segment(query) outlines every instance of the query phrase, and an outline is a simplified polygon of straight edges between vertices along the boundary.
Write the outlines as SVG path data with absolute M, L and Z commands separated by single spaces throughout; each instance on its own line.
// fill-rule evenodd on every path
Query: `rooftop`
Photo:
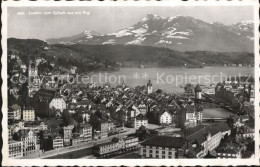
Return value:
M 144 141 L 141 145 L 158 146 L 162 147 L 177 148 L 181 148 L 184 144 L 184 139 L 182 137 L 178 137 L 162 136 L 155 136 L 153 137 L 148 139 Z

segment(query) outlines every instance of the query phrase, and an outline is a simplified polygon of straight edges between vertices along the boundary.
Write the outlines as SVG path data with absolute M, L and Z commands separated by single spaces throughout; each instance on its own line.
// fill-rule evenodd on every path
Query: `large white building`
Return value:
M 24 156 L 36 153 L 39 149 L 37 145 L 37 137 L 33 131 L 31 130 L 21 130 L 21 140 L 23 144 L 23 154 Z
M 160 136 L 159 136 L 155 136 L 153 137 L 148 139 L 141 143 L 140 154 L 142 157 L 143 158 L 147 158 L 152 159 L 150 158 L 163 159 L 173 159 L 182 158 L 184 153 L 183 147 L 184 145 L 184 139 L 181 137 Z
M 24 109 L 23 110 L 23 114 L 22 119 L 25 121 L 34 121 L 35 119 L 35 110 L 32 108 L 26 108 Z
M 160 124 L 170 124 L 174 121 L 171 120 L 173 120 L 172 117 L 172 115 L 167 111 L 165 111 L 160 115 L 159 120 Z
M 66 103 L 64 99 L 60 97 L 55 97 L 57 98 L 53 98 L 50 103 L 49 106 L 50 109 L 55 108 L 53 109 L 57 109 L 63 112 L 64 109 L 66 109 Z

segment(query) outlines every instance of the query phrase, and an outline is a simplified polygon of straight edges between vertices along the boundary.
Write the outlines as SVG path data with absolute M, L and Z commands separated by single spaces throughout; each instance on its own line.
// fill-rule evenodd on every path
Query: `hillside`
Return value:
M 81 72 L 101 70 L 116 70 L 118 66 L 125 67 L 137 67 L 142 64 L 149 67 L 184 66 L 185 64 L 188 66 L 199 66 L 203 65 L 210 66 L 215 66 L 217 65 L 222 66 L 225 64 L 242 64 L 247 65 L 249 64 L 254 65 L 254 54 L 245 52 L 223 52 L 201 51 L 190 51 L 184 52 L 176 51 L 166 48 L 148 46 L 132 45 L 81 45 L 83 44 L 65 45 L 59 44 L 53 45 L 49 45 L 42 41 L 37 44 L 31 45 L 33 41 L 31 40 L 24 40 L 11 38 L 13 39 L 8 39 L 8 50 L 17 51 L 21 56 L 22 61 L 27 60 L 29 52 L 31 57 L 32 58 L 43 57 L 51 63 L 54 63 L 57 67 L 61 66 L 69 69 L 72 66 L 77 66 Z M 43 46 L 47 47 L 48 49 L 43 49 Z
M 51 44 L 73 44 L 96 45 L 115 45 L 119 44 L 128 45 L 135 45 L 148 46 L 163 47 L 179 51 L 190 51 L 205 50 L 210 51 L 233 52 L 253 52 L 254 46 L 253 44 L 254 40 L 254 24 L 250 21 L 245 21 L 229 25 L 225 25 L 221 23 L 209 23 L 192 17 L 184 16 L 162 17 L 152 14 L 147 14 L 143 19 L 130 27 L 127 27 L 114 33 L 106 34 L 99 34 L 99 33 L 87 30 L 77 35 L 71 37 L 52 39 L 47 39 L 47 42 Z

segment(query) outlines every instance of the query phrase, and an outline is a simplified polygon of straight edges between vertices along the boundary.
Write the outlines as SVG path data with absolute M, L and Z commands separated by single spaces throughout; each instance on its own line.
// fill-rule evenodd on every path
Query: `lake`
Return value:
M 153 85 L 154 90 L 161 89 L 168 93 L 183 93 L 184 89 L 180 87 L 188 83 L 206 85 L 215 84 L 224 81 L 228 78 L 234 76 L 254 76 L 254 67 L 206 67 L 204 68 L 141 68 L 143 69 L 137 68 L 121 68 L 119 71 L 111 72 L 89 73 L 90 78 L 88 78 L 88 81 L 96 82 L 97 87 L 98 86 L 102 85 L 106 82 L 110 82 L 112 87 L 120 84 L 124 81 L 127 86 L 132 87 L 146 85 L 149 79 L 150 79 Z

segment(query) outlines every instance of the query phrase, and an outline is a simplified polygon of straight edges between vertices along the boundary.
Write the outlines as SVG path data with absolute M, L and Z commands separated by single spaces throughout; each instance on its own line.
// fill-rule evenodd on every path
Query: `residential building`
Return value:
M 74 127 L 74 125 L 71 125 L 63 127 L 64 142 L 64 146 L 67 146 L 71 144 L 72 134 L 72 130 Z
M 23 109 L 23 113 L 22 118 L 24 121 L 34 121 L 35 119 L 35 110 L 34 109 L 30 107 L 27 107 Z
M 11 106 L 8 111 L 8 119 L 15 120 L 20 120 L 21 118 L 21 107 L 19 105 L 15 104 Z
M 92 139 L 92 126 L 90 124 L 86 123 L 82 125 L 82 133 L 83 141 L 91 141 Z
M 77 145 L 83 142 L 83 137 L 82 137 L 77 134 L 78 135 L 74 135 L 71 140 L 71 144 L 73 145 Z
M 23 142 L 21 141 L 10 140 L 8 141 L 9 147 L 9 157 L 12 158 L 18 158 L 23 156 Z
M 172 115 L 167 111 L 165 111 L 160 115 L 159 120 L 160 124 L 172 124 L 173 120 L 172 122 L 173 118 L 172 120 Z
M 62 148 L 64 145 L 62 136 L 58 135 L 57 136 L 53 138 L 53 148 L 56 149 Z
M 181 137 L 160 136 L 155 136 L 153 137 L 148 139 L 141 143 L 140 154 L 143 158 L 147 158 L 152 159 L 150 158 L 165 159 L 173 159 L 182 158 L 184 153 L 183 147 L 184 145 L 184 139 Z
M 199 105 L 187 105 L 186 107 L 185 105 L 185 110 L 183 110 L 185 113 L 185 126 L 188 127 L 193 127 L 198 126 L 196 125 L 200 122 L 202 122 L 203 114 L 201 111 L 201 108 L 200 110 Z
M 110 122 L 101 120 L 98 125 L 97 130 L 99 133 L 100 131 L 100 138 L 102 138 L 107 137 L 110 129 Z
M 147 111 L 147 108 L 144 102 L 142 101 L 138 106 L 138 108 L 141 114 L 146 115 Z
M 140 114 L 136 116 L 134 120 L 134 128 L 137 129 L 138 129 L 142 126 L 147 127 L 148 123 L 148 121 L 147 117 L 141 114 Z

